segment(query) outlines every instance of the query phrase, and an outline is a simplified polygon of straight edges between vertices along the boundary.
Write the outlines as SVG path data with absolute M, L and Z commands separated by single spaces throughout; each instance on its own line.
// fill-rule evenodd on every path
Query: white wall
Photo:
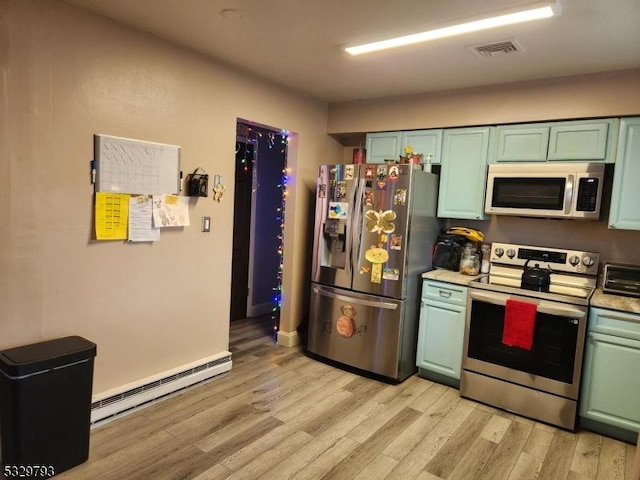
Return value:
M 314 190 L 317 165 L 342 154 L 340 146 L 326 135 L 327 106 L 218 65 L 208 59 L 59 2 L 40 0 L 0 0 L 0 61 L 2 80 L 0 123 L 0 349 L 66 335 L 81 335 L 99 345 L 95 368 L 94 395 L 228 349 L 232 238 L 234 155 L 236 121 L 239 117 L 297 133 L 289 160 L 292 176 L 286 213 L 284 301 L 281 328 L 293 332 L 303 313 L 302 283 L 307 281 L 305 233 L 309 208 L 309 192 Z M 211 175 L 223 175 L 228 189 L 220 205 L 208 197 L 190 201 L 192 227 L 162 232 L 161 240 L 151 245 L 93 241 L 93 192 L 89 172 L 95 132 L 181 146 L 182 171 L 189 172 L 199 165 Z M 212 233 L 199 233 L 200 216 L 212 216 Z

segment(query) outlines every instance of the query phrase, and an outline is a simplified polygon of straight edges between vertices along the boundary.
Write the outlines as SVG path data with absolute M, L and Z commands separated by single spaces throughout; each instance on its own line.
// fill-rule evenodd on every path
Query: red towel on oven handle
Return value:
M 509 346 L 518 347 L 529 351 L 532 349 L 533 343 L 537 305 L 532 303 L 508 299 L 506 302 L 502 343 Z

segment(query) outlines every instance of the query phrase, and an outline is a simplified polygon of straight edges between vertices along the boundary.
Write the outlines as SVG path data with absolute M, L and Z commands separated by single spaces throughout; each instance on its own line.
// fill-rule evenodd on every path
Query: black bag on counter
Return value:
M 432 259 L 432 264 L 433 268 L 449 270 L 459 272 L 461 256 L 465 243 L 470 242 L 466 237 L 459 235 L 445 233 L 438 236 L 433 248 Z

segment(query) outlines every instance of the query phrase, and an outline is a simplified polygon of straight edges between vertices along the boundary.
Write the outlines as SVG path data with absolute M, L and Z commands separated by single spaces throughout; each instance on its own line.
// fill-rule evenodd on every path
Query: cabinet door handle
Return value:
M 439 290 L 439 295 L 444 298 L 450 298 L 451 296 L 451 291 Z
M 621 316 L 622 315 L 617 315 L 614 313 L 607 313 L 603 315 L 602 316 L 602 317 L 611 319 L 619 321 L 631 323 L 633 322 L 637 323 L 637 319 L 636 321 L 633 316 L 629 317 Z

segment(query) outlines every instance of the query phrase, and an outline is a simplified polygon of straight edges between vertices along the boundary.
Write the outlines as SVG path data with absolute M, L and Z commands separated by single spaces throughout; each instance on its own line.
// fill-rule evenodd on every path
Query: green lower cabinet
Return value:
M 453 386 L 458 387 L 460 379 L 466 307 L 447 303 L 423 300 L 421 305 L 418 338 L 417 358 L 416 363 L 419 368 L 420 376 Z
M 587 336 L 583 368 L 579 414 L 582 426 L 628 441 L 634 441 L 640 428 L 640 340 L 590 331 Z M 638 316 L 591 308 L 590 325 L 597 323 L 591 320 L 602 320 L 603 328 L 621 328 L 624 320 L 637 318 L 634 323 L 640 322 Z

